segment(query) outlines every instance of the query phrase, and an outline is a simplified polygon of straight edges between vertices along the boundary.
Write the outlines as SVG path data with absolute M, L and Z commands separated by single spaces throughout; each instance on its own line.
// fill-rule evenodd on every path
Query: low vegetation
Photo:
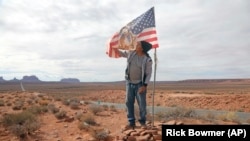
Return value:
M 3 126 L 9 130 L 12 133 L 18 137 L 23 138 L 35 131 L 39 129 L 40 127 L 40 122 L 38 119 L 35 114 L 34 114 L 30 111 L 24 111 L 19 113 L 13 114 L 8 114 L 3 117 L 2 122 Z

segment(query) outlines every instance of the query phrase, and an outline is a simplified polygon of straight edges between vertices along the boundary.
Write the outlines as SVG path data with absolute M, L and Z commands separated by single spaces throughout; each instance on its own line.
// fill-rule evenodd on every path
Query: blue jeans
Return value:
M 135 125 L 135 119 L 134 108 L 135 98 L 137 101 L 137 103 L 139 107 L 139 111 L 140 119 L 138 120 L 140 124 L 145 124 L 146 120 L 146 113 L 147 115 L 146 106 L 146 91 L 140 94 L 138 92 L 139 88 L 143 85 L 140 83 L 136 84 L 132 84 L 128 82 L 126 82 L 126 99 L 127 115 L 128 121 L 130 125 Z

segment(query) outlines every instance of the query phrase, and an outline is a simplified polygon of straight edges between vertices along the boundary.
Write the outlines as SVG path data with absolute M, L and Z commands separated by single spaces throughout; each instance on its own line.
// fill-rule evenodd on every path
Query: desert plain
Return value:
M 118 107 L 116 105 L 124 105 L 125 101 L 125 81 L 111 82 L 83 82 L 77 83 L 45 82 L 34 83 L 24 82 L 6 82 L 0 83 L 0 140 L 3 141 L 94 141 L 101 141 L 136 140 L 140 141 L 147 140 L 161 140 L 160 135 L 160 128 L 162 124 L 173 124 L 177 125 L 186 124 L 250 124 L 250 93 L 250 79 L 219 79 L 205 80 L 199 80 L 169 81 L 150 83 L 147 90 L 147 105 L 155 108 L 154 112 L 149 108 L 147 120 L 148 129 L 153 130 L 155 129 L 157 133 L 154 135 L 144 132 L 146 137 L 140 137 L 139 130 L 143 130 L 138 125 L 136 128 L 138 134 L 134 134 L 132 138 L 132 131 L 127 132 L 122 129 L 127 123 L 126 112 L 126 108 L 122 106 Z M 196 109 L 203 110 L 203 116 L 196 113 Z M 173 108 L 157 111 L 156 108 Z M 213 114 L 217 111 L 224 111 L 220 114 Z M 134 113 L 138 116 L 138 109 Z M 247 116 L 240 117 L 240 113 Z

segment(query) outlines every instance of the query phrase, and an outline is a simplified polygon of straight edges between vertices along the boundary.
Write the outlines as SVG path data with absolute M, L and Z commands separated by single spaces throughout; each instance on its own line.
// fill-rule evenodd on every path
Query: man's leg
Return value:
M 139 121 L 141 125 L 145 125 L 146 121 L 146 116 L 147 112 L 146 105 L 146 90 L 145 92 L 140 94 L 138 93 L 137 93 L 136 97 L 139 108 L 140 113 L 138 114 L 140 114 L 140 118 Z M 139 88 L 141 85 L 138 86 L 138 87 Z
M 135 94 L 135 89 L 134 91 L 135 87 L 134 86 L 128 83 L 126 83 L 126 99 L 127 115 L 128 121 L 131 126 L 135 126 L 135 121 L 134 110 Z

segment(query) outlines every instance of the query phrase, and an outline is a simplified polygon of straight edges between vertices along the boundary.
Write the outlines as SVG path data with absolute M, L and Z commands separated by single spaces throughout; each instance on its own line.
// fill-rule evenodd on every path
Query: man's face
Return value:
M 137 42 L 136 51 L 139 52 L 143 52 L 143 49 L 141 45 L 141 42 Z

